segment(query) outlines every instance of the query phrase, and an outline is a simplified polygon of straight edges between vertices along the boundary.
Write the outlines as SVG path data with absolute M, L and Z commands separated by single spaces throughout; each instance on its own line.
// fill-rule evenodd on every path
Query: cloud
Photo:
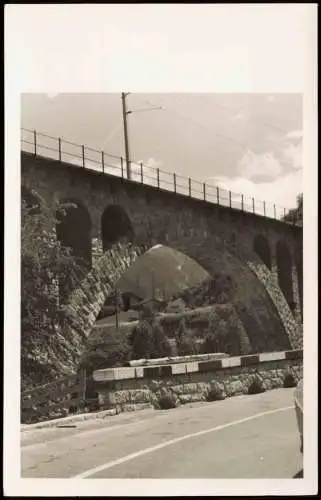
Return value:
M 303 131 L 301 130 L 293 130 L 295 131 L 291 131 L 286 134 L 286 138 L 301 139 L 302 139 L 303 135 Z
M 289 163 L 293 168 L 297 170 L 302 168 L 302 161 L 303 147 L 302 140 L 298 145 L 288 144 L 287 145 L 283 150 L 282 155 L 282 159 L 285 163 Z
M 247 179 L 250 179 L 254 177 L 270 177 L 274 178 L 278 176 L 282 171 L 282 166 L 278 160 L 275 157 L 273 152 L 268 152 L 261 154 L 256 154 L 252 151 L 248 150 L 238 162 L 238 170 L 241 175 Z
M 221 176 L 219 177 L 212 177 L 210 182 L 226 190 L 231 190 L 234 194 L 232 196 L 232 200 L 239 200 L 237 193 L 241 193 L 245 196 L 245 201 L 250 207 L 251 203 L 251 198 L 254 197 L 257 202 L 265 200 L 272 209 L 274 203 L 280 207 L 292 208 L 296 207 L 296 198 L 299 193 L 303 191 L 303 186 L 302 169 L 294 171 L 271 182 L 254 183 L 253 181 L 241 177 L 229 178 Z M 257 203 L 257 206 L 263 207 L 263 204 Z

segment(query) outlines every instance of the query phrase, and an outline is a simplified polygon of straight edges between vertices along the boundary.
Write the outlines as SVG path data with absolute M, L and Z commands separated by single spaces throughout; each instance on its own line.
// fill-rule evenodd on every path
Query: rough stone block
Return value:
M 186 363 L 186 371 L 187 373 L 198 372 L 199 370 L 199 363 L 197 362 L 189 362 L 191 363 Z
M 277 360 L 281 360 L 285 359 L 285 352 L 272 352 L 268 353 L 263 353 L 259 354 L 259 358 L 260 362 L 265 362 Z
M 186 372 L 186 364 L 184 363 L 180 363 L 172 365 L 172 373 L 173 375 L 180 374 L 185 374 Z
M 226 358 L 221 360 L 222 364 L 222 368 L 227 368 L 241 366 L 241 364 L 240 357 L 234 357 L 234 356 L 230 358 Z
M 97 370 L 93 372 L 93 377 L 94 381 L 100 382 L 105 381 L 110 381 L 115 380 L 115 369 L 111 368 L 109 369 L 107 369 Z
M 126 367 L 122 368 L 115 368 L 114 371 L 114 378 L 115 380 L 130 379 L 134 379 L 135 377 L 135 368 L 128 367 L 124 368 Z

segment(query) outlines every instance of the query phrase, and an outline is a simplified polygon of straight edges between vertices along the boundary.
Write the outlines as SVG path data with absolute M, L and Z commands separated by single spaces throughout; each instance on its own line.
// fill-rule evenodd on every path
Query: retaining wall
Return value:
M 117 413 L 123 411 L 131 411 L 155 406 L 159 397 L 163 395 L 170 395 L 174 397 L 177 405 L 187 403 L 207 400 L 208 392 L 214 388 L 218 388 L 227 397 L 248 393 L 248 389 L 253 380 L 261 380 L 264 390 L 283 387 L 285 375 L 291 373 L 296 381 L 302 379 L 303 350 L 296 350 L 232 357 L 208 361 L 198 361 L 146 367 L 146 366 L 129 367 L 99 370 L 94 372 L 93 377 L 101 409 L 114 409 Z

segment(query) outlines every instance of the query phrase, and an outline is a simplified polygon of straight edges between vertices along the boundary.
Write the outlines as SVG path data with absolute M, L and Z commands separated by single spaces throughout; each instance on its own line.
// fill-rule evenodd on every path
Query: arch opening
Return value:
M 104 211 L 101 218 L 101 227 L 102 235 L 103 251 L 108 250 L 114 243 L 118 242 L 125 243 L 132 242 L 134 237 L 134 233 L 131 222 L 127 214 L 122 207 L 115 205 L 109 205 Z
M 279 285 L 289 305 L 291 310 L 293 311 L 295 307 L 293 300 L 293 294 L 292 271 L 292 263 L 291 254 L 286 243 L 282 242 L 278 242 L 276 250 L 276 255 L 278 275 L 278 279 Z
M 272 265 L 271 258 L 271 252 L 270 247 L 268 241 L 265 237 L 261 235 L 257 235 L 254 240 L 253 248 L 255 252 L 261 259 L 266 266 L 271 270 Z
M 73 254 L 84 267 L 91 268 L 92 259 L 91 238 L 91 222 L 89 212 L 82 204 L 77 201 L 71 200 L 65 200 L 61 203 L 63 206 L 63 212 L 59 209 L 56 214 L 57 219 L 56 230 L 57 238 L 63 246 L 71 248 Z

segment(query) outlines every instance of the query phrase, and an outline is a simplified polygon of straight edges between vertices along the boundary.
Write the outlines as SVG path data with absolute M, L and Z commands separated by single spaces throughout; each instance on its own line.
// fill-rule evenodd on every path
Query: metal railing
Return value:
M 203 183 L 176 173 L 171 173 L 145 164 L 131 161 L 131 181 L 155 187 L 161 190 L 173 192 L 177 194 L 219 205 L 229 207 L 233 209 L 273 219 L 281 220 L 289 213 L 290 209 L 227 190 L 211 184 Z M 21 128 L 21 150 L 32 154 L 56 160 L 83 168 L 100 172 L 122 178 L 127 180 L 126 162 L 123 158 L 60 138 L 54 137 L 28 129 Z M 296 224 L 295 220 L 290 224 Z

